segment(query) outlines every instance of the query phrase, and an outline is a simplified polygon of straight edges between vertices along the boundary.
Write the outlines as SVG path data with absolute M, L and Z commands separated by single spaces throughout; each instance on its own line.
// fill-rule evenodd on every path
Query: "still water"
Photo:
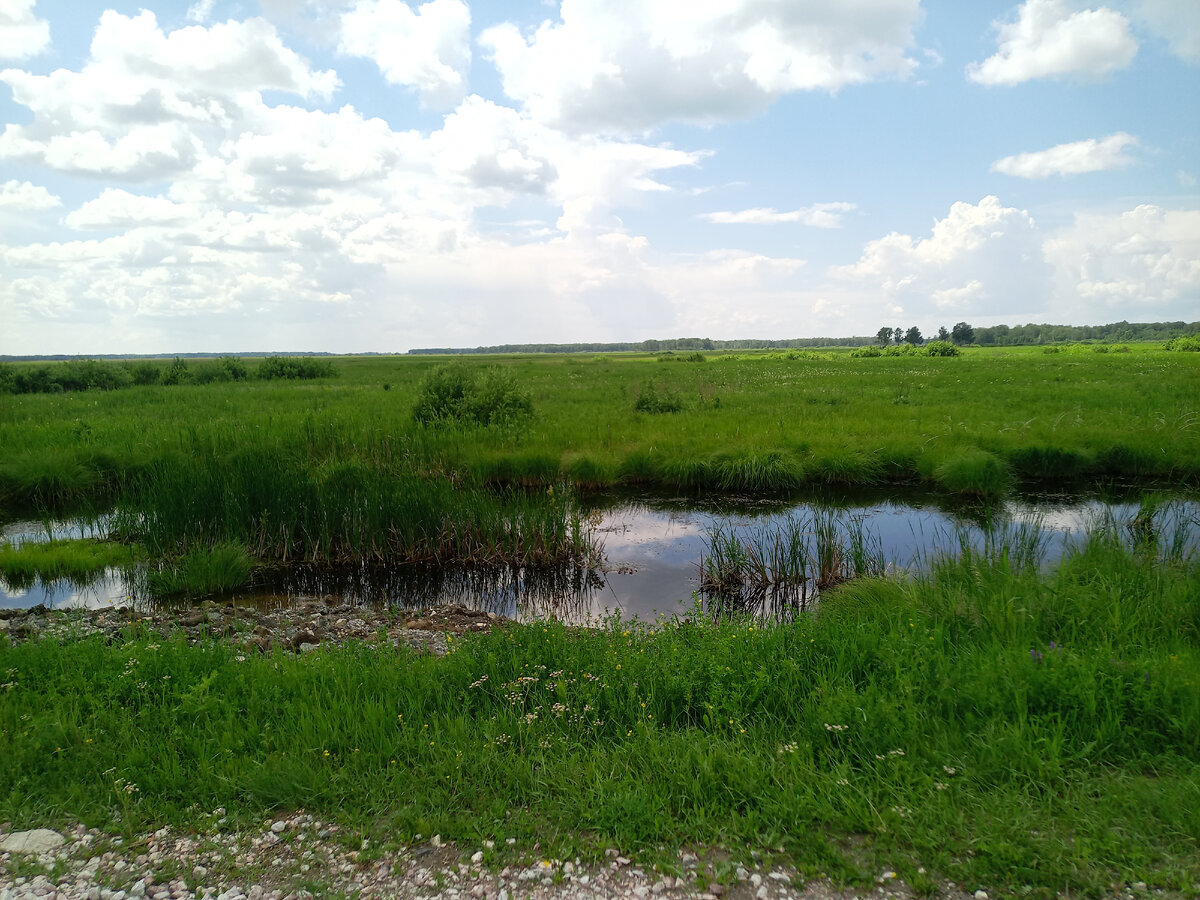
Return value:
M 648 619 L 688 609 L 699 586 L 700 566 L 711 530 L 718 527 L 738 533 L 761 533 L 794 516 L 809 517 L 818 510 L 844 524 L 860 523 L 891 569 L 914 569 L 941 552 L 956 552 L 964 540 L 977 548 L 1005 533 L 1036 534 L 1044 559 L 1051 562 L 1082 540 L 1088 529 L 1108 521 L 1121 528 L 1138 514 L 1138 501 L 1043 495 L 1013 499 L 990 509 L 947 506 L 931 498 L 826 501 L 822 504 L 761 500 L 703 502 L 691 497 L 609 496 L 591 502 L 585 509 L 606 558 L 600 570 L 453 569 L 418 566 L 339 568 L 294 566 L 259 572 L 253 585 L 236 596 L 236 603 L 268 607 L 317 598 L 329 602 L 421 608 L 442 603 L 457 603 L 515 618 L 555 617 L 578 622 L 610 614 Z M 0 607 L 75 606 L 95 607 L 140 602 L 136 577 L 111 569 L 85 583 L 58 581 L 17 586 L 0 579 Z M 13 543 L 57 537 L 104 536 L 105 522 L 11 523 L 3 528 L 3 539 Z M 1165 532 L 1187 521 L 1200 524 L 1200 501 L 1179 499 L 1163 506 L 1156 517 Z M 1200 528 L 1191 529 L 1193 544 Z

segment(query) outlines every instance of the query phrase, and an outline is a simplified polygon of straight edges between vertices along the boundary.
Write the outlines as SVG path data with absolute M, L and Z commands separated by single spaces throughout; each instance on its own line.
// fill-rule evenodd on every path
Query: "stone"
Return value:
M 66 838 L 56 831 L 49 829 L 34 829 L 32 830 L 13 833 L 0 840 L 0 852 L 35 854 L 45 853 L 58 848 L 66 842 Z
M 980 890 L 976 890 L 973 896 L 975 900 L 989 900 L 989 896 L 986 891 Z
M 769 895 L 768 889 L 765 885 L 761 885 L 756 892 L 755 896 L 757 900 L 765 900 Z
M 483 858 L 483 851 L 476 851 L 470 858 L 471 864 L 478 864 L 482 862 Z
M 270 827 L 271 831 L 276 834 L 280 834 L 286 829 L 287 825 L 285 821 L 281 820 L 276 820 Z

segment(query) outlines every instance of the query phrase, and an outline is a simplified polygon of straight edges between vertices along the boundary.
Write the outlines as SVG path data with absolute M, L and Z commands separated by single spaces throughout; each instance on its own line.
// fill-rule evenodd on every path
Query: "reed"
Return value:
M 831 514 L 815 513 L 809 517 L 794 515 L 772 527 L 760 526 L 749 530 L 729 525 L 717 525 L 706 536 L 706 548 L 700 563 L 700 589 L 718 615 L 754 611 L 777 615 L 803 612 L 820 594 L 853 579 L 882 576 L 886 567 L 879 541 L 869 535 L 859 518 L 842 520 Z
M 85 584 L 109 568 L 132 567 L 139 557 L 137 549 L 116 543 L 91 539 L 54 539 L 44 542 L 27 542 L 19 546 L 0 544 L 0 574 L 10 585 L 20 588 L 27 587 L 39 580 L 44 583 L 60 579 L 70 579 L 79 584 Z
M 314 466 L 292 452 L 240 449 L 230 455 L 204 454 L 171 457 L 150 468 L 136 495 L 120 503 L 113 521 L 116 533 L 145 544 L 152 554 L 170 557 L 228 542 L 244 547 L 257 559 L 281 561 L 453 562 L 467 564 L 549 565 L 590 562 L 595 551 L 571 504 L 562 492 L 498 492 L 462 486 L 447 478 L 423 477 L 409 471 L 384 471 L 354 459 Z

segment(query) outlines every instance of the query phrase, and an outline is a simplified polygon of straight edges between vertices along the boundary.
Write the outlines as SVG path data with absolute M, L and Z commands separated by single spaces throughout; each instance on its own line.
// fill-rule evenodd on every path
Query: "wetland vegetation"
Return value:
M 795 862 L 805 875 L 868 885 L 886 867 L 931 892 L 938 877 L 1008 894 L 1097 896 L 1135 880 L 1186 894 L 1200 889 L 1200 585 L 1194 521 L 1164 535 L 1150 503 L 1136 520 L 1099 527 L 1054 563 L 1017 533 L 941 555 L 920 573 L 885 573 L 866 534 L 841 533 L 809 546 L 819 521 L 746 539 L 713 533 L 706 576 L 753 595 L 826 587 L 814 612 L 779 623 L 692 615 L 579 629 L 548 620 L 470 636 L 443 659 L 360 643 L 304 655 L 246 652 L 227 642 L 154 641 L 132 626 L 122 643 L 33 641 L 0 649 L 0 815 L 23 825 L 70 817 L 129 831 L 225 805 L 236 824 L 295 807 L 343 819 L 357 836 L 393 841 L 434 834 L 472 842 L 507 834 L 564 858 L 620 846 L 655 862 L 659 846 L 713 846 L 763 849 Z M 464 358 L 341 358 L 318 379 L 242 378 L 0 395 L 0 507 L 7 516 L 105 512 L 116 552 L 144 554 L 158 595 L 193 597 L 238 581 L 253 565 L 374 563 L 587 564 L 597 552 L 578 495 L 625 484 L 711 496 L 867 486 L 887 491 L 921 485 L 944 496 L 992 501 L 1026 485 L 1082 486 L 1116 480 L 1175 494 L 1200 483 L 1200 355 L 1156 345 L 1115 352 L 964 348 L 958 356 L 854 355 L 848 350 L 707 351 L 665 366 L 655 354 Z M 5 549 L 0 565 L 53 568 L 34 554 L 82 558 L 90 548 Z
M 946 556 L 925 574 L 905 579 L 858 578 L 825 597 L 815 613 L 774 627 L 736 618 L 714 626 L 702 615 L 579 629 L 548 621 L 455 639 L 458 649 L 439 659 L 370 644 L 260 655 L 223 641 L 193 645 L 141 635 L 134 624 L 119 643 L 33 641 L 1 649 L 0 816 L 25 824 L 65 815 L 127 831 L 190 821 L 221 805 L 234 826 L 259 822 L 273 810 L 300 808 L 341 821 L 376 846 L 437 834 L 477 847 L 484 839 L 515 837 L 516 851 L 497 841 L 497 862 L 538 843 L 540 858 L 600 857 L 609 845 L 670 866 L 678 847 L 756 848 L 797 865 L 804 876 L 866 886 L 889 868 L 923 891 L 945 879 L 1005 896 L 1104 896 L 1116 885 L 1141 882 L 1186 895 L 1196 890 L 1200 860 L 1200 584 L 1195 563 L 1171 550 L 1179 541 L 1127 540 L 1128 535 L 1103 529 L 1052 569 L 1008 543 Z

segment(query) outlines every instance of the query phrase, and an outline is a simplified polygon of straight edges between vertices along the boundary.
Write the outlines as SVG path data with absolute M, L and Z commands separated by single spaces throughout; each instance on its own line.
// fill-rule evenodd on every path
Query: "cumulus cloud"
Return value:
M 0 9 L 0 59 L 23 60 L 38 55 L 50 45 L 50 30 L 48 21 L 37 18 L 33 12 L 36 0 L 8 0 Z
M 844 214 L 857 208 L 856 204 L 845 202 L 833 202 L 831 203 L 820 203 L 790 211 L 780 212 L 772 208 L 755 208 L 738 211 L 718 211 L 702 214 L 701 218 L 713 223 L 722 224 L 769 224 L 798 223 L 821 228 L 838 228 L 842 226 Z
M 1193 64 L 1200 64 L 1200 4 L 1175 0 L 1140 0 L 1136 7 L 1139 19 L 1156 35 L 1166 40 L 1172 51 L 1183 60 Z
M 1023 153 L 1002 158 L 992 164 L 991 171 L 1028 179 L 1042 179 L 1055 175 L 1061 176 L 1115 169 L 1130 165 L 1135 160 L 1125 153 L 1126 148 L 1137 145 L 1137 138 L 1124 132 L 1120 132 L 1101 139 L 1091 139 L 1058 145 L 1043 151 Z
M 469 8 L 463 0 L 431 0 L 415 10 L 400 0 L 356 0 L 353 7 L 341 14 L 339 48 L 342 53 L 372 59 L 390 83 L 412 87 L 418 91 L 423 103 L 438 108 L 446 108 L 461 100 L 466 92 L 466 79 L 471 59 L 469 32 L 471 18 Z
M 748 117 L 786 93 L 803 90 L 836 90 L 850 85 L 911 75 L 918 64 L 907 55 L 920 14 L 919 0 L 846 0 L 842 2 L 757 0 L 683 5 L 667 0 L 571 0 L 562 4 L 558 21 L 546 21 L 528 35 L 509 22 L 486 29 L 478 40 L 501 74 L 505 92 L 537 119 L 577 131 L 638 132 L 671 121 L 710 123 Z
M 1077 309 L 1090 319 L 1122 311 L 1123 317 L 1132 306 L 1142 309 L 1142 315 L 1161 320 L 1193 319 L 1200 304 L 1200 210 L 1168 210 L 1148 203 L 1126 212 L 1114 214 L 1081 214 L 1072 225 L 1046 242 L 1046 258 L 1057 267 L 1062 292 L 1077 302 Z
M 241 114 L 242 105 L 263 90 L 285 91 L 305 97 L 329 97 L 339 82 L 334 71 L 315 71 L 283 43 L 271 25 L 260 19 L 216 24 L 211 27 L 191 26 L 164 34 L 151 11 L 129 18 L 110 10 L 102 15 L 91 45 L 90 58 L 79 72 L 61 68 L 45 76 L 14 69 L 0 71 L 0 80 L 11 87 L 14 100 L 33 112 L 32 124 L 8 124 L 0 136 L 0 157 L 42 164 L 65 172 L 133 180 L 158 180 L 194 167 L 203 157 L 205 141 L 218 141 Z
M 187 16 L 188 20 L 199 24 L 206 22 L 211 16 L 213 8 L 215 4 L 215 0 L 198 0 L 187 9 Z
M 838 279 L 868 285 L 883 292 L 886 305 L 902 305 L 909 314 L 947 308 L 961 308 L 968 312 L 986 313 L 1003 301 L 1006 313 L 1021 313 L 1014 305 L 1024 302 L 1041 303 L 1045 301 L 1046 270 L 1041 253 L 1041 236 L 1032 217 L 1024 210 L 1003 206 L 996 196 L 985 197 L 977 204 L 955 202 L 946 217 L 935 222 L 929 237 L 919 238 L 895 232 L 868 243 L 856 264 L 831 268 L 831 274 Z
M 118 189 L 107 188 L 98 196 L 67 215 L 66 224 L 73 229 L 128 229 L 181 222 L 189 214 L 187 208 L 161 196 L 152 197 L 134 194 Z
M 50 209 L 61 206 L 61 199 L 55 195 L 51 194 L 46 188 L 24 181 L 9 180 L 0 185 L 0 210 L 25 211 L 38 211 Z
M 982 62 L 969 65 L 966 73 L 972 81 L 987 85 L 1013 85 L 1037 78 L 1072 75 L 1088 78 L 1098 78 L 1130 65 L 1138 48 L 1125 16 L 1114 10 L 1104 7 L 1073 12 L 1066 0 L 1026 0 L 1019 9 L 1016 22 L 996 22 L 994 26 L 998 34 L 998 51 Z

